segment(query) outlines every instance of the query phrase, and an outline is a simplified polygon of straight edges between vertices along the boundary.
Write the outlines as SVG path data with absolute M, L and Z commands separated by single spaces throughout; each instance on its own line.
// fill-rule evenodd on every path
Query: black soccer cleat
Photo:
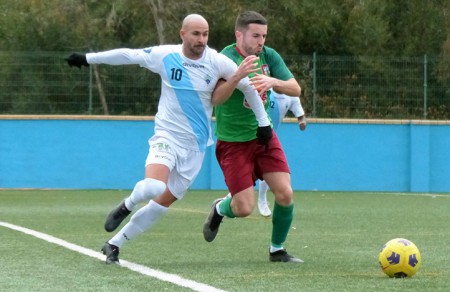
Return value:
M 105 225 L 104 227 L 107 232 L 111 232 L 115 230 L 121 223 L 131 212 L 131 211 L 127 209 L 125 205 L 125 201 L 122 201 L 121 203 L 110 212 L 106 219 Z
M 213 202 L 211 210 L 204 224 L 203 229 L 203 233 L 204 237 L 207 242 L 212 242 L 215 238 L 218 232 L 219 227 L 222 221 L 223 217 L 217 213 L 216 206 L 221 200 L 222 202 L 222 198 L 218 199 L 217 199 Z
M 119 256 L 119 247 L 112 245 L 107 242 L 103 245 L 103 246 L 101 250 L 106 257 L 106 264 L 120 264 L 118 256 Z
M 271 252 L 269 258 L 271 262 L 286 262 L 303 263 L 304 261 L 300 259 L 295 257 L 288 254 L 285 249 L 283 249 L 272 253 Z

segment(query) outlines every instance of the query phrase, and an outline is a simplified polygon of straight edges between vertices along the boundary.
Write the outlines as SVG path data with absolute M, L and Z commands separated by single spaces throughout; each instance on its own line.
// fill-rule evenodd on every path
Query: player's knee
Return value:
M 252 212 L 253 210 L 253 206 L 250 204 L 240 202 L 242 203 L 232 204 L 232 210 L 235 216 L 238 217 L 245 217 L 249 216 Z
M 247 207 L 240 207 L 236 208 L 236 212 L 234 209 L 233 211 L 236 217 L 245 217 L 249 216 L 252 212 L 252 209 L 251 209 Z
M 165 191 L 166 187 L 166 184 L 162 181 L 150 178 L 146 178 L 143 180 L 144 186 L 144 193 L 146 194 L 150 194 L 154 196 L 160 195 L 161 194 Z
M 293 191 L 290 185 L 278 191 L 274 192 L 275 196 L 275 199 L 278 204 L 284 206 L 288 206 L 292 204 L 293 202 Z
M 240 217 L 244 217 L 249 216 L 252 212 L 254 208 L 255 204 L 255 200 L 254 195 L 253 188 L 248 188 L 250 189 L 246 190 L 234 195 L 234 196 L 231 203 L 232 210 L 235 216 Z
M 146 199 L 150 199 L 163 193 L 166 188 L 166 184 L 162 181 L 150 178 L 145 178 L 145 179 L 138 182 L 135 186 L 135 191 L 138 193 L 143 194 L 140 196 L 142 196 Z

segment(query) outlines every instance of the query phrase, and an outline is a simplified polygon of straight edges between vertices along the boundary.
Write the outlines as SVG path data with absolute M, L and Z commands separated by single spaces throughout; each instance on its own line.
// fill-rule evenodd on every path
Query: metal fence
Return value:
M 405 119 L 420 119 L 443 120 L 450 119 L 450 60 L 441 58 L 425 56 L 414 58 L 323 56 L 315 54 L 309 55 L 284 56 L 284 59 L 302 86 L 302 103 L 308 116 L 320 118 Z M 103 65 L 78 68 L 68 66 L 64 60 L 70 53 L 64 52 L 0 52 L 0 114 L 87 114 L 134 115 L 155 115 L 160 92 L 160 76 L 137 66 L 109 66 Z

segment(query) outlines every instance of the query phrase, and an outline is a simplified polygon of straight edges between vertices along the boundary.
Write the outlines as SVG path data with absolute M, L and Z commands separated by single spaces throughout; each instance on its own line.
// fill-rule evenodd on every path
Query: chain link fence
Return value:
M 442 120 L 450 119 L 450 60 L 441 58 L 424 56 L 416 58 L 321 56 L 314 54 L 308 55 L 284 56 L 285 61 L 296 77 L 302 88 L 302 104 L 308 116 L 319 118 L 392 119 L 419 119 Z M 67 114 L 96 115 L 100 114 L 117 115 L 152 115 L 156 113 L 160 90 L 160 76 L 138 66 L 113 66 L 103 65 L 78 68 L 70 68 L 64 60 L 70 53 L 64 52 L 0 52 L 0 114 Z

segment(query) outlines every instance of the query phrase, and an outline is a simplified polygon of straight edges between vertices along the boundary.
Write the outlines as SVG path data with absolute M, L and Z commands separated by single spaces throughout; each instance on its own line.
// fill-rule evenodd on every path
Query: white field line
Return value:
M 419 196 L 437 198 L 450 198 L 450 194 L 443 194 L 425 193 L 410 193 L 392 192 L 376 192 L 379 194 L 389 195 L 404 196 Z
M 186 279 L 174 274 L 172 274 L 157 270 L 138 264 L 120 259 L 120 266 L 147 276 L 151 277 L 183 287 L 189 288 L 195 291 L 204 292 L 226 292 L 226 291 L 201 283 Z M 1 226 L 27 234 L 74 251 L 100 260 L 105 262 L 105 257 L 102 253 L 94 251 L 90 249 L 82 247 L 50 235 L 12 224 L 0 221 L 0 226 Z

